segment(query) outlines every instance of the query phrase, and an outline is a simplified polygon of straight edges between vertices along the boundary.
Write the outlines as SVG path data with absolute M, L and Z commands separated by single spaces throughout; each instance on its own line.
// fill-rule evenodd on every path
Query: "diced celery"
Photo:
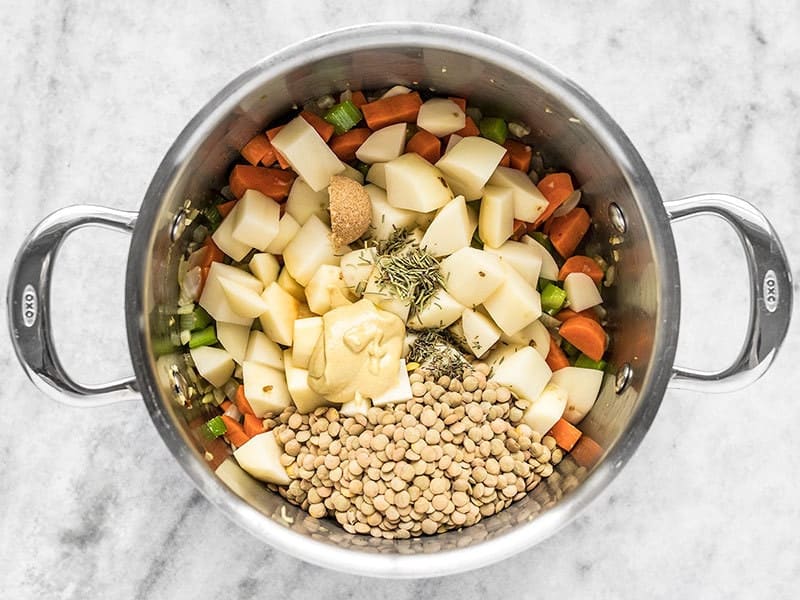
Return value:
M 566 292 L 561 288 L 549 282 L 543 289 L 541 293 L 541 305 L 543 310 L 553 314 L 561 309 L 566 299 Z
M 204 329 L 198 331 L 192 332 L 189 342 L 189 347 L 194 348 L 211 345 L 217 343 L 216 331 L 214 325 L 210 325 Z
M 500 118 L 494 117 L 484 117 L 479 124 L 479 129 L 482 136 L 501 145 L 504 144 L 508 135 L 508 127 L 506 121 Z
M 347 100 L 333 106 L 325 113 L 324 118 L 327 122 L 333 125 L 337 134 L 341 134 L 353 128 L 356 124 L 360 122 L 363 116 L 358 107 L 351 100 Z
M 576 367 L 599 370 L 604 371 L 607 365 L 606 361 L 601 359 L 601 360 L 596 361 L 581 353 L 575 361 L 574 366 Z

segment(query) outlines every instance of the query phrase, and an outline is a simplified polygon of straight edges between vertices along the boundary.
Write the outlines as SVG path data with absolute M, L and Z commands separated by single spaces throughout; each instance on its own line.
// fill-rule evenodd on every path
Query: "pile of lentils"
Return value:
M 284 451 L 281 460 L 292 481 L 288 486 L 269 486 L 316 518 L 333 517 L 346 531 L 390 539 L 402 539 L 425 534 L 430 535 L 477 523 L 480 519 L 494 514 L 520 499 L 553 473 L 553 468 L 564 456 L 551 436 L 543 436 L 520 421 L 529 402 L 515 398 L 508 389 L 488 380 L 489 367 L 481 363 L 464 370 L 462 378 L 435 377 L 421 368 L 410 374 L 413 399 L 386 407 L 371 407 L 366 415 L 344 416 L 334 407 L 322 407 L 309 414 L 300 414 L 291 406 L 266 424 L 272 427 Z

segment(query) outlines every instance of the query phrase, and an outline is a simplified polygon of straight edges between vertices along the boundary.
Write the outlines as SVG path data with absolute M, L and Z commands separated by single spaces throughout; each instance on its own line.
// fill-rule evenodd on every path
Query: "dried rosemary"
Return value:
M 465 368 L 471 368 L 470 361 L 456 348 L 457 344 L 448 331 L 428 329 L 421 332 L 411 347 L 407 359 L 408 363 L 419 363 L 420 367 L 428 371 L 436 378 L 446 375 L 452 378 L 461 378 Z

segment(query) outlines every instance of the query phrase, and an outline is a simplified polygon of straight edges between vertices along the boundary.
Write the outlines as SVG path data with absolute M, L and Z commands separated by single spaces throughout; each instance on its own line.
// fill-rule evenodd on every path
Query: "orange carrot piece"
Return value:
M 480 131 L 474 120 L 470 117 L 466 116 L 465 126 L 460 130 L 454 133 L 463 137 L 478 136 L 480 133 Z
M 227 430 L 226 435 L 230 442 L 236 446 L 240 447 L 249 440 L 250 436 L 247 435 L 239 422 L 228 416 L 223 414 L 221 417 L 225 424 Z
M 546 221 L 564 202 L 574 190 L 571 178 L 568 173 L 553 173 L 547 175 L 536 185 L 548 201 L 548 206 L 542 214 L 537 218 L 536 226 Z
M 552 336 L 550 338 L 549 350 L 546 358 L 546 362 L 552 372 L 570 366 L 569 360 L 566 355 Z
M 441 141 L 434 135 L 424 130 L 420 130 L 413 135 L 406 145 L 405 152 L 415 152 L 431 163 L 437 162 L 441 156 Z
M 591 219 L 587 211 L 581 207 L 576 207 L 565 215 L 554 218 L 549 231 L 550 240 L 553 246 L 560 255 L 564 258 L 568 258 L 572 256 L 580 242 L 588 230 L 591 224 Z
M 266 155 L 272 152 L 272 146 L 265 134 L 259 134 L 254 137 L 242 148 L 241 153 L 244 158 L 252 165 L 258 165 Z
M 570 454 L 577 464 L 588 469 L 595 465 L 599 460 L 603 453 L 603 448 L 590 437 L 583 435 L 577 442 Z
M 334 126 L 329 123 L 317 115 L 308 111 L 303 111 L 299 115 L 313 127 L 326 143 L 330 140 L 335 130 Z
M 330 148 L 337 156 L 341 160 L 346 162 L 354 160 L 356 151 L 373 132 L 367 128 L 354 128 L 338 136 L 334 136 L 329 143 Z
M 296 176 L 293 172 L 284 170 L 246 165 L 235 165 L 231 172 L 229 183 L 232 193 L 239 199 L 247 189 L 254 189 L 276 200 L 286 198 Z
M 238 201 L 239 200 L 233 200 L 217 205 L 217 210 L 224 219 L 230 213 Z
M 366 97 L 362 91 L 354 91 L 351 95 L 351 101 L 355 106 L 360 107 L 367 103 Z
M 559 334 L 570 343 L 593 360 L 597 361 L 602 359 L 607 347 L 607 339 L 605 331 L 600 324 L 590 318 L 580 316 L 576 316 L 563 322 L 559 329 Z
M 503 156 L 499 164 L 499 166 L 506 167 L 510 167 L 511 162 L 511 158 L 509 153 L 507 150 L 506 152 Z
M 245 433 L 250 437 L 257 435 L 264 432 L 263 423 L 261 419 L 252 414 L 245 414 L 244 417 L 243 428 Z
M 558 274 L 559 280 L 564 280 L 570 273 L 577 272 L 586 274 L 593 280 L 596 285 L 600 285 L 604 275 L 602 269 L 595 260 L 587 256 L 581 255 L 574 255 L 567 259 Z
M 452 101 L 461 108 L 461 110 L 465 112 L 467 106 L 467 102 L 465 98 L 457 97 L 448 97 L 448 99 Z
M 220 408 L 225 412 L 234 404 L 229 400 L 225 400 L 220 404 Z
M 569 308 L 565 308 L 555 315 L 556 319 L 563 322 L 574 317 L 579 316 L 591 319 L 599 323 L 599 318 L 596 312 L 592 309 L 586 309 L 580 312 L 576 312 Z
M 416 122 L 417 117 L 422 101 L 417 91 L 411 93 L 382 98 L 365 104 L 360 107 L 366 123 L 370 129 L 376 130 L 392 124 L 404 122 Z
M 529 227 L 531 224 L 527 222 L 517 219 L 513 219 L 513 226 L 511 238 L 518 241 L 528 232 Z
M 532 153 L 531 147 L 515 140 L 507 139 L 503 145 L 507 150 L 507 155 L 510 159 L 510 166 L 515 169 L 523 171 L 527 173 L 530 168 Z
M 224 262 L 224 254 L 214 242 L 210 236 L 204 241 L 204 245 L 207 249 L 203 262 L 201 263 L 201 267 L 210 267 L 211 263 L 216 262 Z
M 563 418 L 560 418 L 547 434 L 554 438 L 557 445 L 567 452 L 571 451 L 582 435 L 581 431 Z
M 236 392 L 234 399 L 236 405 L 238 409 L 242 414 L 247 415 L 247 414 L 254 415 L 254 412 L 249 403 L 245 395 L 243 385 L 239 385 Z
M 273 151 L 278 162 L 280 167 L 283 169 L 288 169 L 290 166 L 288 162 L 273 146 Z M 276 136 L 284 126 L 277 126 L 267 131 L 266 134 L 270 142 L 274 139 L 275 135 Z

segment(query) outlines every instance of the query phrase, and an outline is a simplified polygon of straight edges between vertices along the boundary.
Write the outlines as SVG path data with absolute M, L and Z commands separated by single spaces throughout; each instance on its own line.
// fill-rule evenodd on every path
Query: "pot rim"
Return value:
M 483 567 L 523 551 L 557 532 L 579 514 L 613 479 L 636 450 L 655 417 L 671 375 L 677 342 L 680 302 L 677 257 L 668 217 L 652 176 L 634 146 L 609 114 L 585 91 L 553 67 L 523 49 L 495 37 L 462 28 L 428 23 L 384 22 L 340 29 L 300 41 L 268 56 L 228 83 L 194 116 L 173 143 L 160 164 L 145 195 L 131 242 L 126 279 L 126 318 L 128 339 L 134 368 L 147 409 L 165 444 L 201 493 L 240 526 L 281 551 L 317 565 L 354 574 L 402 578 L 446 575 Z M 246 95 L 266 80 L 326 56 L 360 49 L 413 46 L 460 51 L 534 79 L 560 99 L 597 133 L 598 139 L 618 161 L 620 169 L 637 197 L 653 200 L 639 206 L 653 251 L 658 287 L 658 321 L 654 341 L 658 363 L 651 366 L 642 381 L 639 403 L 616 444 L 580 485 L 569 496 L 528 523 L 522 523 L 493 538 L 459 549 L 411 555 L 385 554 L 342 548 L 301 535 L 267 517 L 237 496 L 212 473 L 188 443 L 163 406 L 156 382 L 155 364 L 147 335 L 145 318 L 147 270 L 162 199 L 185 164 L 185 158 L 193 152 L 222 117 Z

